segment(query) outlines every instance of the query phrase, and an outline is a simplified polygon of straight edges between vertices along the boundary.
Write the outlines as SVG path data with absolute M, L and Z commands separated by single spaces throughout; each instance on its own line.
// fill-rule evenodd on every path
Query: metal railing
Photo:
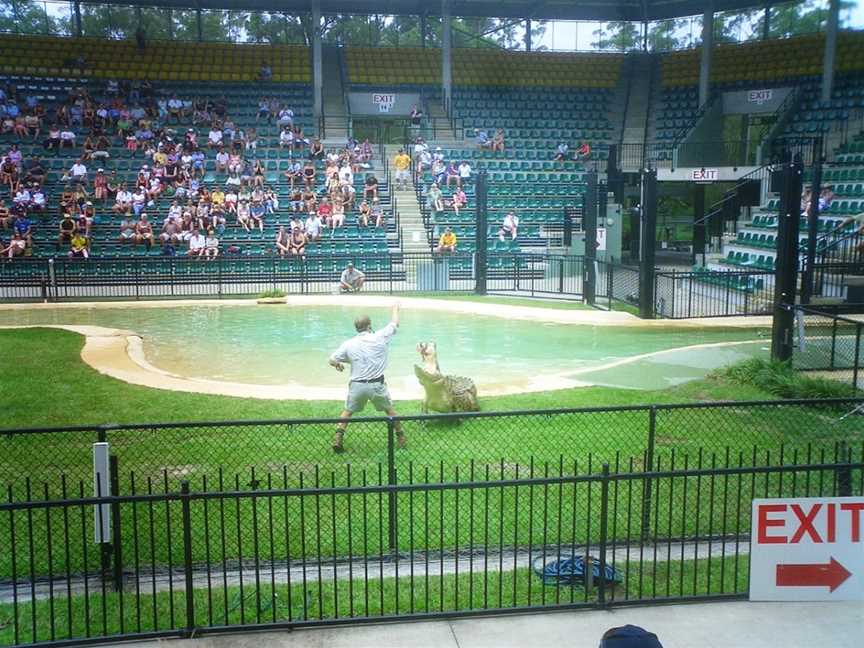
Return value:
M 561 609 L 603 609 L 634 604 L 745 598 L 748 590 L 752 498 L 761 497 L 847 496 L 864 494 L 864 456 L 857 446 L 787 459 L 774 454 L 752 464 L 745 452 L 674 454 L 646 459 L 642 470 L 633 460 L 574 465 L 569 473 L 550 472 L 548 464 L 476 466 L 452 479 L 409 467 L 407 479 L 370 484 L 367 472 L 346 467 L 328 474 L 315 470 L 297 487 L 282 475 L 269 474 L 252 488 L 222 481 L 198 487 L 185 478 L 171 490 L 120 495 L 72 493 L 54 501 L 36 498 L 0 504 L 7 573 L 0 590 L 9 618 L 0 635 L 7 645 L 59 644 L 175 636 L 188 637 L 214 632 L 307 627 L 389 620 L 409 620 Z
M 655 315 L 669 319 L 716 317 L 743 315 L 769 315 L 773 310 L 774 273 L 767 271 L 715 271 L 705 270 L 690 272 L 656 272 L 655 277 Z
M 795 368 L 805 371 L 819 372 L 833 379 L 843 381 L 860 388 L 862 375 L 862 332 L 864 321 L 839 314 L 837 309 L 826 307 L 815 307 L 795 306 L 795 312 L 797 320 L 795 344 L 793 348 L 792 363 Z M 864 308 L 863 304 L 856 309 L 847 307 L 860 313 Z

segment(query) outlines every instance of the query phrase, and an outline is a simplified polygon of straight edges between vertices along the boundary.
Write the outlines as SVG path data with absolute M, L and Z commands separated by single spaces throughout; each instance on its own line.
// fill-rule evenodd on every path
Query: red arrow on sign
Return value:
M 829 587 L 831 593 L 850 577 L 851 573 L 832 557 L 830 563 L 822 564 L 778 564 L 776 568 L 776 587 Z

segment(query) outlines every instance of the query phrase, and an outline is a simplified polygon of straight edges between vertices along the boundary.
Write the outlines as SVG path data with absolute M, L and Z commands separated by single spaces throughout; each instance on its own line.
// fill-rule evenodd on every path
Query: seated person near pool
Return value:
M 17 256 L 24 256 L 26 245 L 26 240 L 17 232 L 15 232 L 12 237 L 8 245 L 5 246 L 0 249 L 0 255 L 10 259 Z
M 298 228 L 292 230 L 289 240 L 289 255 L 298 256 L 303 256 L 305 253 L 305 248 L 307 241 L 306 236 L 302 229 Z
M 591 152 L 591 148 L 589 143 L 583 142 L 576 150 L 574 154 L 574 161 L 586 160 L 586 159 L 590 158 Z
M 340 292 L 358 292 L 363 286 L 365 279 L 365 274 L 355 268 L 353 262 L 349 262 L 346 268 L 342 273 L 340 279 Z
M 59 224 L 58 249 L 63 243 L 70 242 L 76 230 L 77 226 L 74 220 L 69 212 L 65 212 Z
M 216 235 L 214 229 L 210 228 L 205 239 L 205 247 L 203 255 L 207 258 L 208 261 L 214 259 L 219 255 L 219 240 Z
M 80 258 L 89 259 L 89 253 L 87 247 L 88 243 L 87 239 L 82 232 L 78 231 L 72 236 L 71 243 L 71 248 L 68 254 L 69 258 Z
M 511 240 L 515 240 L 517 238 L 519 219 L 514 212 L 508 212 L 505 216 L 498 234 L 499 240 L 503 242 L 506 234 L 510 234 Z
M 191 237 L 189 239 L 189 246 L 187 254 L 192 257 L 200 257 L 204 255 L 206 244 L 205 237 L 201 234 L 199 229 L 197 228 L 193 228 Z
M 443 195 L 437 183 L 433 183 L 427 193 L 427 198 L 430 210 L 431 210 L 434 216 L 444 211 L 444 206 Z
M 450 227 L 446 227 L 444 232 L 439 239 L 438 245 L 435 249 L 435 252 L 439 254 L 456 252 L 457 244 L 457 237 L 452 231 Z

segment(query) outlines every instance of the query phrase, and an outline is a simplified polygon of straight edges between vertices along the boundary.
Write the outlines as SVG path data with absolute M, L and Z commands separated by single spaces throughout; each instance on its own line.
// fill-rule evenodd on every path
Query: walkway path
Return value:
M 543 613 L 506 617 L 465 619 L 445 621 L 229 635 L 193 640 L 148 641 L 125 644 L 128 648 L 212 648 L 475 648 L 526 648 L 531 647 L 596 648 L 603 633 L 608 628 L 629 623 L 642 626 L 657 634 L 665 648 L 848 648 L 860 648 L 864 616 L 864 606 L 859 603 L 765 603 L 731 602 L 615 609 L 611 611 L 590 611 Z

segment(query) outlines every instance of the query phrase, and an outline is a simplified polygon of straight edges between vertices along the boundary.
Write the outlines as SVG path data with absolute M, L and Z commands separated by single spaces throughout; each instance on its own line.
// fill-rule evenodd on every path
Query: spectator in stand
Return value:
M 14 193 L 18 184 L 18 167 L 7 157 L 0 164 L 0 184 L 7 185 L 9 188 L 9 193 L 14 195 Z
M 71 243 L 71 239 L 75 232 L 77 227 L 75 222 L 70 213 L 66 212 L 61 219 L 59 225 L 59 233 L 57 243 L 58 250 L 64 243 Z
M 341 192 L 335 195 L 332 200 L 332 216 L 331 221 L 333 229 L 344 227 L 344 220 L 345 208 L 341 193 Z
M 314 188 L 317 172 L 314 160 L 308 159 L 303 168 L 303 178 L 305 187 L 310 190 Z
M 74 132 L 68 129 L 60 131 L 60 148 L 75 148 L 75 136 Z
M 78 258 L 89 259 L 88 240 L 80 230 L 74 233 L 70 241 L 71 248 L 68 253 L 69 258 Z
M 293 127 L 294 111 L 287 107 L 283 107 L 278 114 L 277 125 L 281 128 L 285 126 Z
M 315 212 L 309 214 L 304 223 L 304 230 L 307 236 L 308 241 L 313 242 L 320 242 L 322 230 L 324 225 L 321 219 Z
M 555 155 L 553 159 L 555 161 L 563 162 L 569 160 L 569 145 L 565 142 L 561 142 L 557 145 Z
M 576 150 L 574 154 L 574 161 L 584 161 L 589 159 L 591 155 L 591 147 L 589 143 L 583 142 Z
M 32 242 L 33 229 L 31 221 L 26 216 L 25 212 L 22 211 L 17 214 L 13 224 L 13 229 L 18 236 L 25 241 L 27 247 L 32 247 Z
M 272 81 L 273 75 L 272 68 L 268 62 L 264 62 L 261 66 L 259 74 L 259 79 L 263 82 L 267 82 Z
M 476 128 L 474 129 L 475 137 L 475 141 L 479 149 L 491 149 L 492 143 L 486 130 Z
M 410 180 L 409 170 L 411 161 L 409 156 L 405 153 L 403 149 L 399 149 L 399 150 L 393 161 L 393 165 L 396 170 L 395 177 L 395 185 L 397 189 L 406 189 Z
M 420 127 L 423 115 L 423 111 L 415 103 L 412 107 L 410 114 L 410 119 L 412 127 Z
M 492 152 L 505 152 L 505 135 L 503 129 L 498 128 L 493 138 L 491 148 Z
M 505 237 L 508 233 L 513 241 L 517 238 L 518 231 L 519 219 L 514 212 L 511 211 L 506 214 L 502 222 L 502 226 L 499 230 L 498 235 L 500 241 L 504 243 Z
M 463 187 L 465 185 L 470 183 L 472 176 L 473 170 L 470 164 L 467 160 L 464 160 L 459 164 L 458 169 L 459 174 L 458 185 L 459 187 Z
M 10 260 L 15 257 L 24 255 L 27 243 L 25 239 L 17 232 L 14 232 L 8 245 L 0 249 L 0 255 Z
M 50 128 L 47 136 L 43 143 L 43 148 L 46 150 L 50 150 L 59 151 L 61 144 L 61 129 L 56 125 L 52 125 Z
M 251 232 L 250 225 L 250 221 L 251 209 L 248 201 L 241 198 L 238 203 L 236 212 L 237 222 L 247 233 Z
M 150 250 L 154 238 L 152 225 L 149 221 L 146 213 L 141 213 L 138 221 L 136 224 L 136 243 L 143 243 L 146 249 Z
M 310 146 L 309 155 L 310 159 L 314 160 L 323 159 L 325 154 L 323 145 L 317 137 L 312 140 Z
M 297 228 L 292 230 L 289 240 L 289 255 L 303 257 L 305 254 L 305 249 L 307 242 L 307 237 L 301 228 Z
M 220 148 L 217 153 L 215 157 L 215 168 L 216 172 L 221 173 L 227 173 L 230 157 L 228 153 L 224 149 Z
M 191 257 L 196 257 L 200 258 L 204 255 L 206 247 L 206 239 L 200 232 L 199 227 L 193 227 L 192 234 L 189 239 L 187 255 Z
M 294 148 L 294 134 L 290 126 L 285 125 L 279 135 L 279 147 L 283 149 L 288 149 L 293 152 Z
M 458 169 L 454 161 L 448 163 L 444 172 L 446 180 L 446 184 L 448 188 L 454 183 L 458 186 L 460 186 L 460 177 Z
M 440 254 L 456 252 L 458 240 L 455 234 L 448 225 L 442 234 L 439 239 L 438 245 L 435 249 L 435 253 Z
M 115 213 L 121 213 L 128 214 L 132 208 L 132 199 L 133 201 L 132 193 L 128 191 L 126 183 L 121 183 L 120 187 L 115 196 L 115 203 L 112 209 Z
M 211 128 L 208 135 L 208 147 L 212 149 L 221 149 L 223 144 L 223 131 L 214 124 Z
M 101 201 L 104 206 L 108 198 L 108 178 L 104 173 L 104 169 L 98 167 L 94 180 L 94 199 Z
M 443 195 L 437 183 L 433 183 L 427 193 L 427 203 L 432 213 L 433 219 L 440 215 L 444 210 L 444 206 Z
M 371 217 L 373 221 L 376 228 L 381 228 L 385 226 L 385 221 L 383 209 L 380 204 L 376 202 L 373 204 Z
M 435 156 L 432 162 L 432 170 L 433 181 L 440 186 L 443 186 L 446 181 L 446 167 L 442 159 Z
M 379 187 L 377 179 L 373 173 L 367 173 L 365 179 L 363 193 L 363 198 L 366 200 L 379 201 Z
M 255 228 L 256 224 L 261 234 L 264 230 L 264 219 L 266 210 L 262 202 L 253 202 L 249 214 L 250 225 Z
M 285 227 L 280 225 L 277 231 L 275 242 L 277 253 L 280 256 L 286 256 L 290 254 L 289 235 L 286 230 Z
M 819 212 L 827 211 L 830 207 L 833 201 L 834 197 L 833 187 L 830 184 L 821 190 L 819 198 Z
M 160 234 L 160 239 L 163 245 L 169 244 L 171 245 L 179 243 L 182 239 L 182 222 L 180 218 L 169 214 L 163 223 L 162 231 Z
M 363 200 L 359 206 L 357 217 L 357 223 L 359 227 L 368 227 L 370 221 L 371 215 L 371 207 L 367 201 Z
M 467 205 L 467 196 L 464 191 L 461 187 L 457 187 L 457 188 L 453 195 L 452 200 L 452 205 L 454 212 L 458 215 L 461 209 L 465 208 Z
M 341 292 L 359 292 L 362 288 L 365 281 L 365 274 L 359 270 L 355 269 L 353 262 L 348 262 L 346 269 L 341 273 L 339 287 Z
M 208 261 L 215 259 L 219 254 L 219 240 L 213 228 L 209 228 L 205 241 L 204 255 Z
M 73 182 L 86 185 L 88 181 L 88 172 L 85 164 L 83 158 L 79 158 L 71 167 L 69 173 L 69 177 Z

